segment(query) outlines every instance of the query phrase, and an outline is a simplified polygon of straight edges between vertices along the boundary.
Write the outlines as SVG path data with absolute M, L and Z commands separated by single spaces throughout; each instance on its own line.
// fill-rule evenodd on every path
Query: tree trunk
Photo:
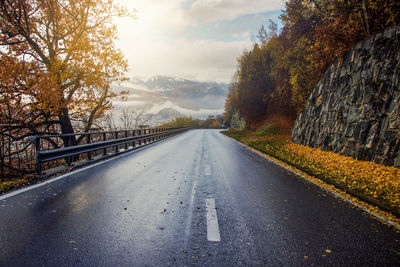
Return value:
M 62 108 L 59 113 L 59 118 L 61 130 L 62 135 L 63 134 L 73 134 L 74 130 L 69 116 L 69 112 L 67 108 Z M 63 137 L 64 147 L 74 146 L 77 145 L 76 137 L 74 136 Z M 79 158 L 79 156 L 75 156 L 73 157 L 69 157 L 65 158 L 66 164 L 70 165 L 72 161 L 77 161 Z
M 74 130 L 69 116 L 69 112 L 67 108 L 62 108 L 59 112 L 59 116 L 61 131 L 62 134 L 73 134 L 74 132 Z

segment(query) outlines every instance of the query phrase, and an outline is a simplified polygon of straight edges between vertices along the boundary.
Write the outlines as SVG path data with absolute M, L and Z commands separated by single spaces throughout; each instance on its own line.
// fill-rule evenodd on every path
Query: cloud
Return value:
M 138 20 L 123 18 L 116 19 L 120 38 L 115 44 L 122 50 L 129 62 L 130 70 L 130 75 L 147 77 L 161 74 L 204 81 L 230 82 L 235 70 L 237 57 L 246 49 L 250 48 L 252 44 L 250 37 L 269 15 L 264 12 L 280 9 L 284 6 L 281 0 L 169 0 L 120 0 L 121 4 L 131 10 L 137 9 Z
M 197 116 L 201 115 L 220 114 L 224 112 L 224 109 L 204 109 L 194 110 L 183 108 L 176 104 L 170 101 L 167 101 L 159 105 L 153 105 L 151 109 L 150 110 L 146 110 L 147 113 L 156 114 L 161 111 L 161 110 L 170 108 L 175 110 L 185 115 L 197 115 Z
M 236 65 L 236 58 L 246 49 L 250 48 L 252 42 L 244 41 L 227 42 L 210 40 L 196 40 L 180 39 L 176 41 L 171 40 L 146 43 L 136 42 L 138 43 L 129 44 L 130 48 L 123 49 L 130 63 L 131 69 L 131 74 L 139 76 L 149 76 L 159 74 L 173 76 L 204 81 L 209 81 L 230 82 L 231 78 L 234 73 Z
M 189 16 L 207 22 L 214 22 L 228 20 L 232 20 L 240 16 L 250 14 L 254 14 L 277 10 L 283 9 L 284 5 L 284 0 L 196 0 L 191 6 L 188 12 Z
M 117 24 L 122 24 L 122 27 L 131 27 L 131 30 L 135 29 L 140 31 L 144 34 L 149 34 L 162 33 L 168 31 L 181 31 L 193 25 L 194 21 L 192 21 L 187 17 L 187 13 L 183 6 L 186 1 L 184 0 L 148 0 L 144 1 L 140 0 L 126 0 L 124 1 L 120 1 L 122 5 L 126 7 L 130 10 L 136 10 L 137 20 L 135 22 L 124 19 L 119 19 Z

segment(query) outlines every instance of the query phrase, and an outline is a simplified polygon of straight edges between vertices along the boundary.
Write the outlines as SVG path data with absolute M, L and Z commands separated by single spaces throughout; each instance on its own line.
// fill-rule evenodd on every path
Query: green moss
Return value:
M 269 136 L 278 134 L 281 131 L 274 125 L 276 124 L 268 124 L 258 128 L 253 134 L 252 132 L 251 136 Z
M 221 131 L 221 133 L 222 133 L 241 142 L 242 138 L 247 136 L 245 132 L 241 131 L 234 131 L 231 130 L 227 131 Z

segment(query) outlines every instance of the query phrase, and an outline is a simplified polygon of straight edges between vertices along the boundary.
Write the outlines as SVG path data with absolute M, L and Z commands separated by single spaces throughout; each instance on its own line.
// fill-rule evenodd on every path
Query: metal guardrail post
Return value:
M 119 151 L 119 145 L 116 145 L 115 148 L 115 153 L 118 153 Z M 115 131 L 115 139 L 118 139 L 118 131 Z
M 69 147 L 70 145 L 70 138 L 69 136 L 65 136 L 63 137 L 64 141 L 63 139 L 64 145 L 64 147 Z M 66 157 L 65 160 L 68 166 L 72 165 L 71 164 L 72 158 L 70 157 Z
M 134 139 L 132 142 L 132 148 L 135 148 L 136 144 L 136 142 Z M 134 137 L 135 136 L 135 132 L 137 131 L 133 130 L 132 131 L 132 136 Z
M 128 137 L 128 132 L 129 131 L 125 130 L 125 138 Z M 128 150 L 128 143 L 126 143 L 125 146 L 125 150 Z
M 35 137 L 32 138 L 35 148 L 35 160 L 36 164 L 35 164 L 36 171 L 39 175 L 41 172 L 41 162 L 37 160 L 38 156 L 38 152 L 40 151 L 40 137 L 35 136 Z
M 104 156 L 107 155 L 107 148 L 104 148 L 103 150 L 103 154 Z M 106 133 L 103 133 L 103 141 L 106 141 Z
M 87 133 L 86 139 L 86 143 L 89 144 L 91 143 L 91 137 L 90 132 L 88 135 Z M 87 154 L 88 156 L 88 160 L 92 160 L 91 154 L 90 150 Z

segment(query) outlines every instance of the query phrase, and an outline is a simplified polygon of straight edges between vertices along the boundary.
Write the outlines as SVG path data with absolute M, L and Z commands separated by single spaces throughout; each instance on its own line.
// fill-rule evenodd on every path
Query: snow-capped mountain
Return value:
M 223 113 L 225 100 L 228 90 L 228 84 L 213 82 L 201 82 L 172 77 L 162 76 L 156 76 L 146 80 L 144 79 L 133 78 L 117 86 L 113 86 L 113 90 L 118 93 L 123 90 L 130 92 L 125 102 L 120 99 L 114 99 L 113 104 L 116 116 L 120 115 L 123 109 L 127 109 L 145 114 L 148 118 L 152 118 L 151 124 L 157 124 L 169 121 L 175 117 L 186 116 L 190 116 L 203 119 L 211 115 L 218 115 Z

